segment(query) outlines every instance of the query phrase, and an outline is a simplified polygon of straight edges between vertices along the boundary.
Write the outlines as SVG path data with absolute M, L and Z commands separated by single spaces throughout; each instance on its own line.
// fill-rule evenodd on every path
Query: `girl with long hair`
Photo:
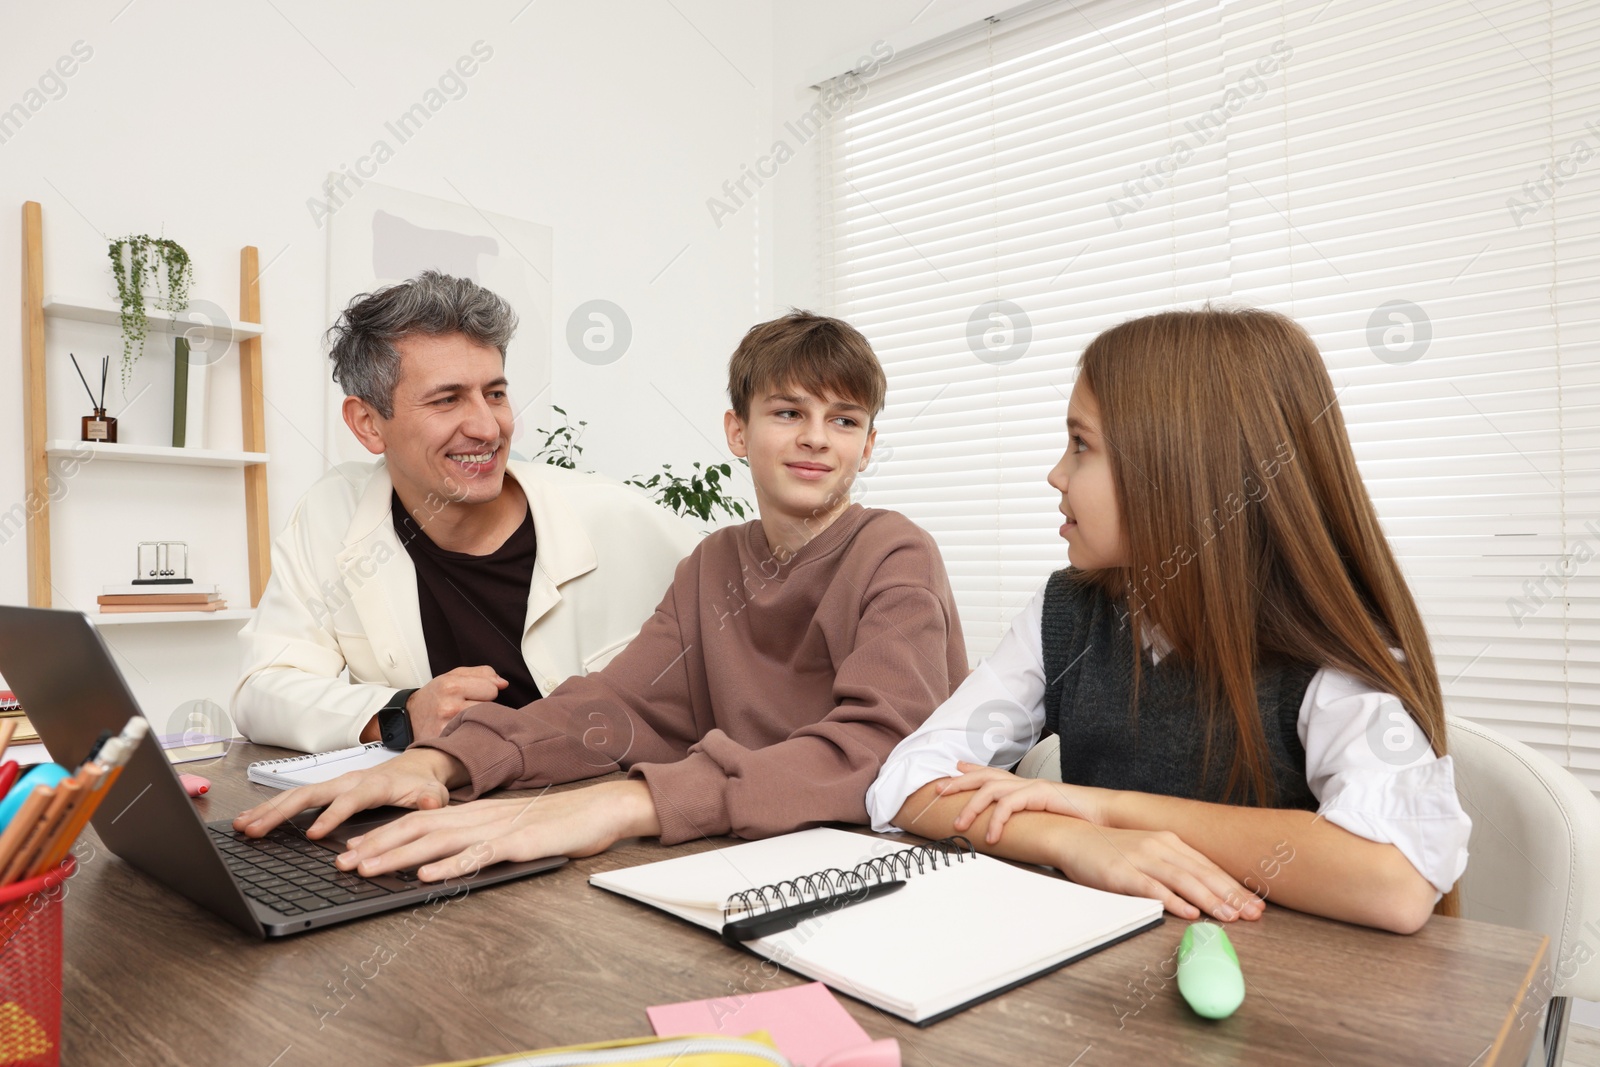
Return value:
M 1068 408 L 1069 449 L 1047 479 L 1059 493 L 1071 566 L 1051 576 L 996 649 L 923 726 L 896 747 L 867 795 L 874 826 L 936 838 L 959 832 L 997 855 L 1053 866 L 1084 885 L 1160 899 L 1180 918 L 1258 919 L 1264 898 L 1311 913 L 1400 932 L 1417 931 L 1435 909 L 1454 914 L 1454 885 L 1465 867 L 1470 824 L 1455 793 L 1441 693 L 1428 638 L 1356 466 L 1333 388 L 1317 347 L 1301 327 L 1275 312 L 1207 308 L 1143 316 L 1105 331 L 1086 348 Z M 1006 771 L 1048 731 L 1059 735 L 1061 782 L 1020 778 Z

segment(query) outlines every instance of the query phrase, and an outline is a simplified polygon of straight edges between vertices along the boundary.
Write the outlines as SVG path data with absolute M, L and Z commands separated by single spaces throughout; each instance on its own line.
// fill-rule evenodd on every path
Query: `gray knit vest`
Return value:
M 1202 767 L 1206 735 L 1191 673 L 1168 655 L 1152 666 L 1150 651 L 1142 651 L 1138 708 L 1131 709 L 1133 634 L 1120 605 L 1080 583 L 1071 568 L 1055 572 L 1047 584 L 1041 631 L 1046 684 L 1046 728 L 1061 735 L 1061 774 L 1064 782 L 1219 802 L 1259 803 L 1251 796 L 1231 799 L 1224 794 L 1234 748 L 1234 727 L 1229 719 L 1218 724 L 1208 769 Z M 1281 661 L 1256 666 L 1257 698 L 1277 795 L 1273 807 L 1315 810 L 1319 804 L 1307 785 L 1305 751 L 1296 731 L 1299 711 L 1316 666 Z

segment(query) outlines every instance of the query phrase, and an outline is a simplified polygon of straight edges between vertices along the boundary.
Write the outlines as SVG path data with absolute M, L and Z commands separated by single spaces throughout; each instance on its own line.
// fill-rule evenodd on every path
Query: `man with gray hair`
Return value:
M 331 330 L 333 374 L 346 393 L 341 414 L 354 435 L 380 462 L 340 465 L 308 490 L 273 544 L 271 577 L 253 619 L 242 630 L 244 670 L 231 702 L 237 727 L 252 741 L 310 751 L 334 749 L 380 739 L 396 749 L 437 735 L 464 707 L 484 701 L 522 708 L 572 676 L 598 670 L 631 640 L 698 539 L 686 524 L 619 482 L 508 457 L 514 419 L 503 362 L 517 319 L 506 301 L 470 281 L 428 271 L 413 279 L 352 300 Z

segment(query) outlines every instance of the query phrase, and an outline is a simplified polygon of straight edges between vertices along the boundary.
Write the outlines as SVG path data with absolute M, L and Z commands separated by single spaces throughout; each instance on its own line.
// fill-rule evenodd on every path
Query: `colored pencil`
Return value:
M 11 862 L 0 876 L 0 886 L 29 876 L 41 856 L 43 847 L 57 829 L 60 818 L 77 793 L 81 791 L 81 784 L 69 778 L 62 781 L 55 788 L 49 804 L 17 851 Z
M 0 837 L 0 872 L 10 867 L 19 848 L 51 801 L 55 791 L 50 787 L 41 785 L 35 787 Z
M 83 829 L 103 799 L 104 793 L 101 783 L 107 772 L 101 764 L 90 762 L 79 769 L 83 787 L 76 802 L 67 814 L 63 831 L 45 855 L 42 863 L 35 873 L 44 873 L 58 865 L 72 848 Z

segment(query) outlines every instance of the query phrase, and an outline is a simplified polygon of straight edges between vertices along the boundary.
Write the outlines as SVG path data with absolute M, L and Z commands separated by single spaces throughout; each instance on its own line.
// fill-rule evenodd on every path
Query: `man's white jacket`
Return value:
M 353 746 L 367 723 L 398 689 L 423 687 L 432 677 L 421 624 L 416 575 L 410 556 L 395 535 L 391 513 L 392 485 L 385 462 L 341 464 L 309 489 L 272 545 L 272 574 L 252 620 L 242 629 L 243 675 L 233 694 L 232 712 L 239 731 L 254 742 L 315 752 Z M 533 679 L 545 695 L 567 678 L 601 668 L 635 636 L 671 584 L 676 565 L 699 541 L 687 524 L 633 489 L 603 477 L 513 460 L 507 465 L 529 501 L 538 543 L 520 648 Z

